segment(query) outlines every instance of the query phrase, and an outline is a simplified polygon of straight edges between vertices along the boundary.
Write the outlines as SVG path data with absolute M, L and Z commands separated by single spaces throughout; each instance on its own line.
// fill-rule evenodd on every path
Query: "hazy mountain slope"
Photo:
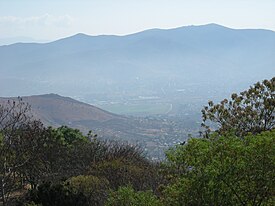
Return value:
M 16 44 L 0 47 L 0 86 L 5 89 L 0 91 L 0 95 L 24 95 L 53 92 L 71 96 L 76 95 L 83 97 L 92 94 L 99 93 L 107 95 L 113 95 L 117 93 L 134 94 L 141 95 L 145 93 L 156 94 L 163 92 L 168 93 L 177 89 L 186 87 L 190 84 L 197 83 L 211 92 L 212 87 L 231 90 L 238 88 L 238 84 L 248 85 L 264 78 L 271 78 L 275 73 L 275 32 L 266 30 L 236 30 L 213 24 L 201 26 L 190 26 L 166 30 L 154 29 L 126 36 L 89 36 L 80 34 L 53 42 L 44 44 Z
M 124 116 L 117 115 L 100 109 L 91 105 L 78 101 L 68 97 L 64 97 L 56 94 L 48 94 L 44 95 L 27 96 L 21 98 L 23 101 L 29 103 L 31 107 L 31 113 L 34 119 L 39 119 L 47 126 L 51 126 L 58 127 L 64 125 L 74 128 L 80 129 L 82 132 L 86 133 L 90 130 L 92 130 L 100 136 L 98 137 L 109 138 L 117 138 L 129 141 L 133 140 L 140 141 L 148 134 L 144 133 L 144 128 L 141 127 L 135 119 L 128 118 Z M 8 100 L 13 100 L 17 101 L 17 97 L 5 97 L 7 98 L 0 97 L 0 104 L 6 104 Z
M 0 39 L 0 46 L 4 45 L 8 45 L 20 42 L 21 43 L 26 43 L 37 42 L 44 43 L 49 41 L 45 40 L 37 40 L 29 37 L 19 36 L 17 37 L 1 38 Z
M 31 111 L 35 119 L 39 119 L 47 125 L 56 126 L 67 125 L 71 125 L 75 127 L 82 125 L 77 125 L 77 122 L 83 121 L 88 121 L 100 124 L 111 120 L 122 121 L 128 118 L 107 112 L 91 105 L 84 103 L 78 101 L 68 97 L 63 97 L 56 94 L 48 94 L 44 95 L 29 96 L 22 97 L 23 101 L 29 103 L 31 106 Z M 8 99 L 17 100 L 17 98 L 13 98 L 7 97 L 9 98 L 0 98 L 0 103 Z
M 24 102 L 28 102 L 31 106 L 31 112 L 33 116 L 33 119 L 39 119 L 47 126 L 58 127 L 62 125 L 66 125 L 70 127 L 79 129 L 86 134 L 90 130 L 97 134 L 99 138 L 116 139 L 133 143 L 137 143 L 143 147 L 147 148 L 150 155 L 154 156 L 159 155 L 163 155 L 163 149 L 187 138 L 188 134 L 193 132 L 197 132 L 195 124 L 188 122 L 193 125 L 187 129 L 181 127 L 173 121 L 167 119 L 155 118 L 138 118 L 121 116 L 100 109 L 91 105 L 83 103 L 74 99 L 53 94 L 48 94 L 44 95 L 28 96 L 22 98 Z M 17 98 L 13 97 L 5 97 L 7 98 L 0 97 L 0 104 L 6 104 L 8 100 L 13 100 L 17 101 Z M 195 128 L 190 131 L 191 128 Z

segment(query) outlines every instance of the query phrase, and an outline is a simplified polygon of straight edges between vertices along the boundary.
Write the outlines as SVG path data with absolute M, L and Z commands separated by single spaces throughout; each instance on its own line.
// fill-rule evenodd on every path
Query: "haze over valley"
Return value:
M 166 30 L 154 29 L 124 36 L 105 35 L 101 36 L 91 36 L 80 34 L 48 43 L 18 43 L 0 47 L 0 66 L 1 70 L 0 83 L 1 89 L 0 96 L 5 97 L 28 96 L 55 93 L 43 96 L 24 97 L 25 101 L 29 101 L 37 118 L 42 120 L 46 125 L 55 126 L 67 125 L 79 129 L 84 132 L 92 130 L 102 138 L 123 140 L 144 146 L 149 152 L 151 157 L 162 158 L 165 150 L 175 144 L 185 141 L 190 134 L 197 136 L 200 130 L 201 118 L 201 110 L 208 100 L 220 101 L 234 92 L 240 92 L 257 81 L 274 76 L 275 72 L 275 32 L 270 30 L 250 29 L 233 29 L 215 24 L 210 24 L 199 26 L 189 26 Z M 94 106 L 90 106 L 80 103 L 83 107 L 79 110 L 73 107 L 70 102 L 78 103 L 74 100 L 57 95 L 67 96 Z M 96 107 L 103 109 L 99 111 Z M 108 116 L 107 120 L 103 118 Z
M 54 93 L 74 98 L 118 114 L 139 116 L 175 114 L 186 115 L 199 112 L 202 106 L 210 99 L 221 100 L 233 92 L 241 91 L 257 81 L 274 76 L 275 54 L 275 32 L 270 30 L 252 29 L 233 29 L 215 24 L 209 24 L 200 26 L 188 26 L 167 30 L 153 29 L 125 36 L 104 35 L 98 36 L 91 36 L 80 34 L 48 43 L 19 43 L 0 47 L 0 66 L 1 70 L 0 83 L 1 89 L 0 96 L 22 96 L 38 94 Z

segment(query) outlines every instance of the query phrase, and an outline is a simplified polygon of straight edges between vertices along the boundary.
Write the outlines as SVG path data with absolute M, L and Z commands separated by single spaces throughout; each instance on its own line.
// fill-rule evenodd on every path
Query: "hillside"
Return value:
M 28 96 L 22 97 L 24 102 L 28 102 L 31 106 L 31 112 L 34 119 L 39 119 L 47 126 L 58 127 L 64 125 L 81 130 L 85 134 L 91 130 L 98 135 L 99 138 L 117 140 L 130 142 L 136 144 L 136 143 L 145 148 L 149 155 L 156 157 L 163 156 L 163 149 L 166 148 L 186 139 L 188 134 L 196 131 L 196 123 L 188 122 L 182 128 L 182 123 L 166 118 L 156 118 L 148 117 L 141 118 L 117 115 L 103 110 L 96 107 L 73 99 L 68 97 L 64 97 L 56 94 L 46 94 L 44 95 Z M 14 97 L 5 98 L 1 97 L 0 100 L 0 104 L 5 104 L 9 100 L 18 100 Z M 193 124 L 192 128 L 188 127 Z
M 35 119 L 39 119 L 45 124 L 49 126 L 56 126 L 67 125 L 84 130 L 84 131 L 89 129 L 80 123 L 83 122 L 91 122 L 96 125 L 107 124 L 106 122 L 115 121 L 124 121 L 128 118 L 121 116 L 117 115 L 100 109 L 91 105 L 84 103 L 78 101 L 68 97 L 63 97 L 59 95 L 55 94 L 45 94 L 47 95 L 24 96 L 22 98 L 24 102 L 28 102 L 31 106 L 31 112 Z M 16 100 L 17 98 L 11 97 L 13 98 L 0 98 L 0 103 L 8 99 Z
M 95 100 L 110 100 L 117 101 L 128 100 L 140 96 L 156 96 L 166 99 L 173 99 L 178 90 L 191 89 L 199 96 L 208 92 L 207 96 L 224 96 L 223 92 L 231 93 L 237 89 L 241 90 L 256 81 L 274 76 L 275 54 L 275 32 L 267 30 L 247 29 L 233 29 L 214 24 L 199 26 L 189 26 L 166 30 L 156 29 L 149 30 L 130 35 L 122 36 L 103 35 L 99 36 L 91 36 L 80 34 L 48 43 L 41 44 L 33 43 L 21 43 L 4 46 L 0 46 L 0 86 L 4 89 L 0 90 L 0 96 L 17 96 L 47 93 L 56 93 L 68 96 L 81 98 L 88 102 Z

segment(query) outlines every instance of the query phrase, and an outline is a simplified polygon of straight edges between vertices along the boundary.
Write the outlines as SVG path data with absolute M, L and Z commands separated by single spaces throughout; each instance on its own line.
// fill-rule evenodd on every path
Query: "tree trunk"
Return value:
M 4 179 L 2 176 L 1 181 L 1 194 L 3 206 L 6 206 L 5 189 L 5 186 Z

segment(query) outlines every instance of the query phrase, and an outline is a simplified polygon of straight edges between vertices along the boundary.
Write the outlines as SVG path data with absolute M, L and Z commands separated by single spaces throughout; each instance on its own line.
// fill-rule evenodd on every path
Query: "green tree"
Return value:
M 69 147 L 74 145 L 72 144 L 75 144 L 79 142 L 85 142 L 85 143 L 89 142 L 89 141 L 88 137 L 84 135 L 77 129 L 70 128 L 66 126 L 62 126 L 56 129 L 53 129 L 53 130 L 56 134 L 54 135 L 59 135 L 61 140 L 64 141 L 62 142 L 68 146 Z
M 159 206 L 163 205 L 161 203 L 155 195 L 150 191 L 140 191 L 136 192 L 131 186 L 127 186 L 123 187 L 120 187 L 117 191 L 111 192 L 110 196 L 107 201 L 105 205 L 108 206 Z
M 66 181 L 67 185 L 68 183 L 70 188 L 75 194 L 81 193 L 86 197 L 88 205 L 93 206 L 99 206 L 103 205 L 107 198 L 109 190 L 109 182 L 106 178 L 102 178 L 93 176 L 86 176 L 80 175 L 82 176 L 73 177 Z
M 21 159 L 21 161 L 26 163 L 20 167 L 16 169 L 17 173 L 22 177 L 22 183 L 30 184 L 32 188 L 35 188 L 39 181 L 39 179 L 42 179 L 46 172 L 46 164 L 44 164 L 43 159 L 42 150 L 44 149 L 46 137 L 46 130 L 43 125 L 40 121 L 34 121 L 27 124 L 21 126 L 18 132 L 20 135 L 21 143 L 16 147 L 22 147 L 26 151 L 21 156 L 17 156 L 18 159 Z
M 81 193 L 74 193 L 69 186 L 62 183 L 56 183 L 46 182 L 42 184 L 41 184 L 35 189 L 28 192 L 25 198 L 21 204 L 22 205 L 34 205 L 53 206 L 76 206 L 74 205 L 88 206 L 87 198 Z M 17 204 L 20 205 L 20 203 Z
M 28 183 L 30 183 L 34 190 L 38 184 L 47 181 L 56 182 L 85 173 L 88 170 L 94 159 L 93 157 L 95 150 L 100 149 L 100 146 L 95 139 L 92 143 L 88 137 L 83 135 L 79 130 L 74 129 L 63 126 L 59 128 L 46 128 L 41 124 L 30 124 L 23 128 L 21 128 L 22 138 L 28 140 L 33 139 L 29 142 L 30 146 L 27 146 L 30 158 L 25 166 L 20 169 L 20 173 L 23 174 Z
M 20 179 L 20 175 L 17 173 L 19 168 L 21 168 L 30 160 L 26 156 L 28 152 L 26 146 L 25 148 L 26 141 L 22 138 L 22 134 L 20 132 L 20 128 L 23 127 L 31 122 L 30 110 L 30 106 L 22 101 L 20 98 L 16 101 L 7 101 L 0 105 L 0 195 L 3 205 L 6 205 L 8 201 L 10 193 L 19 188 L 18 179 Z
M 79 130 L 69 128 L 64 126 L 56 129 L 50 127 L 46 129 L 40 121 L 33 120 L 31 113 L 31 107 L 20 98 L 17 100 L 11 101 L 7 100 L 0 105 L 0 200 L 4 205 L 8 204 L 10 195 L 16 191 L 22 189 L 25 185 L 30 184 L 32 189 L 34 189 L 43 182 L 48 181 L 56 182 L 62 179 L 66 179 L 84 173 L 88 170 L 95 159 L 95 154 L 102 153 L 102 148 L 107 149 L 103 146 L 96 139 L 90 140 L 91 134 L 88 136 L 83 135 Z
M 203 121 L 202 125 L 206 131 L 206 137 L 211 131 L 210 126 L 219 128 L 216 130 L 222 134 L 230 131 L 234 131 L 237 136 L 244 136 L 250 132 L 254 134 L 273 129 L 275 125 L 275 119 L 274 115 L 275 111 L 275 76 L 270 80 L 265 80 L 261 83 L 259 82 L 255 84 L 247 90 L 240 93 L 239 95 L 235 94 L 231 94 L 231 100 L 225 99 L 218 104 L 215 104 L 211 101 L 208 102 L 208 106 L 205 106 L 202 112 Z
M 181 173 L 169 173 L 170 183 L 164 190 L 163 200 L 168 205 L 256 205 L 274 205 L 275 183 L 275 130 L 255 135 L 250 135 L 246 136 L 242 139 L 232 134 L 228 134 L 223 136 L 213 135 L 208 139 L 190 139 L 186 145 L 182 146 L 178 146 L 168 151 L 167 155 L 169 168 L 180 168 Z
M 108 148 L 105 152 L 102 159 L 91 165 L 90 169 L 89 174 L 96 176 L 101 176 L 106 178 L 110 183 L 110 187 L 115 190 L 121 186 L 132 185 L 135 190 L 142 190 L 151 189 L 156 190 L 161 179 L 158 173 L 158 169 L 159 165 L 151 162 L 145 157 L 139 147 L 134 146 L 136 145 L 123 144 L 116 142 L 110 142 L 106 144 Z

